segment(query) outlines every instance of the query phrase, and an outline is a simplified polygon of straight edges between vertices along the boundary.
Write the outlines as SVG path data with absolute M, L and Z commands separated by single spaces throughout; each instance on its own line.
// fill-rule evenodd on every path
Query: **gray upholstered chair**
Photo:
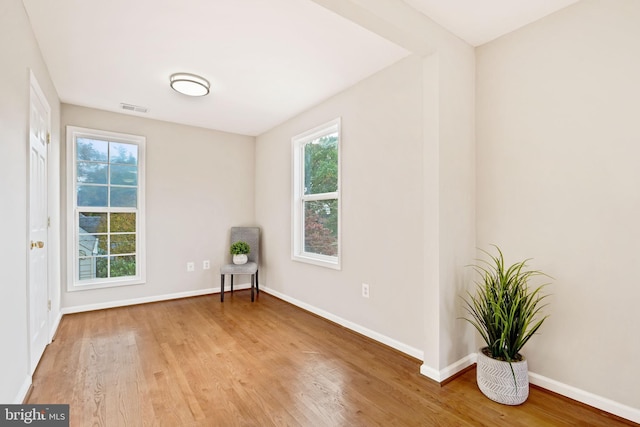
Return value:
M 254 283 L 257 294 L 259 294 L 258 276 L 259 256 L 259 241 L 260 229 L 257 227 L 231 227 L 230 242 L 232 244 L 239 241 L 243 241 L 249 244 L 250 250 L 247 263 L 239 265 L 233 264 L 227 264 L 222 266 L 220 270 L 221 276 L 221 282 L 220 301 L 224 302 L 224 297 L 225 275 L 231 275 L 231 292 L 233 292 L 234 275 L 239 274 L 246 274 L 251 275 L 251 301 L 254 302 Z

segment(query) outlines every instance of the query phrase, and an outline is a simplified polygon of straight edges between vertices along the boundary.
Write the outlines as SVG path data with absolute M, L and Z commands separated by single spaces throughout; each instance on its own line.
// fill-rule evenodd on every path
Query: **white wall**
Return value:
M 423 305 L 425 326 L 424 361 L 421 372 L 435 380 L 442 381 L 472 363 L 475 339 L 468 325 L 458 319 L 464 314 L 459 303 L 469 286 L 470 271 L 467 266 L 472 261 L 475 251 L 475 152 L 473 128 L 474 57 L 457 43 L 445 47 L 423 59 L 423 189 L 424 223 L 423 246 L 424 250 L 422 263 L 425 293 Z
M 439 158 L 438 172 L 439 242 L 439 325 L 440 333 L 438 370 L 443 370 L 476 350 L 473 344 L 473 333 L 469 325 L 459 319 L 463 314 L 460 305 L 460 296 L 464 295 L 470 284 L 471 271 L 468 266 L 475 256 L 475 206 L 476 202 L 475 187 L 476 178 L 474 124 L 475 60 L 470 47 L 451 42 L 442 46 L 438 56 L 439 64 Z M 450 371 L 443 374 L 450 375 L 456 372 Z M 425 170 L 430 164 L 425 164 Z
M 422 347 L 424 331 L 421 308 L 422 288 L 421 256 L 422 252 L 421 147 L 422 142 L 421 99 L 421 58 L 410 57 L 384 70 L 314 108 L 258 137 L 256 143 L 256 216 L 258 224 L 263 227 L 265 246 L 261 281 L 271 289 L 418 349 Z M 342 165 L 342 271 L 291 261 L 291 137 L 337 117 L 342 117 L 341 161 Z M 370 284 L 370 299 L 361 297 L 362 282 Z
M 441 370 L 473 351 L 473 336 L 459 319 L 458 295 L 466 286 L 464 267 L 474 258 L 474 214 L 473 89 L 473 55 L 442 55 L 435 61 L 432 75 L 425 71 L 430 62 L 415 55 L 405 59 L 259 137 L 256 144 L 256 219 L 265 231 L 266 245 L 262 279 L 268 288 L 313 308 L 386 338 L 398 348 L 425 360 L 437 378 Z M 336 271 L 291 261 L 291 137 L 338 116 L 342 117 L 342 237 L 343 269 Z M 370 299 L 361 298 L 362 282 L 370 284 Z M 430 84 L 436 88 L 430 93 L 422 92 L 423 84 Z M 432 250 L 425 248 L 425 241 L 434 242 Z M 460 70 L 458 75 L 443 73 L 447 70 Z M 431 110 L 423 103 L 432 104 Z
M 230 227 L 236 225 L 254 225 L 254 138 L 250 137 L 148 119 L 133 115 L 112 113 L 62 103 L 62 136 L 64 141 L 67 124 L 77 126 L 146 136 L 146 210 L 147 284 L 94 290 L 67 292 L 64 285 L 62 304 L 65 311 L 73 311 L 83 307 L 190 292 L 197 292 L 219 287 L 220 283 L 219 266 L 229 261 L 228 246 Z M 196 263 L 196 271 L 187 273 L 186 262 Z M 202 262 L 207 259 L 211 261 L 211 270 L 202 270 Z M 66 264 L 62 264 L 64 277 L 66 281 Z M 63 251 L 63 263 L 67 259 Z M 63 245 L 66 251 L 66 240 Z
M 421 373 L 441 381 L 470 360 L 475 344 L 471 329 L 458 319 L 460 312 L 457 296 L 469 286 L 464 266 L 470 263 L 475 253 L 474 80 L 474 51 L 471 47 L 401 1 L 348 1 L 314 0 L 344 17 L 401 45 L 415 54 L 258 137 L 256 148 L 256 219 L 270 235 L 265 278 L 267 286 L 301 304 L 424 360 Z M 343 271 L 331 271 L 290 261 L 291 172 L 290 137 L 338 116 L 343 117 Z M 365 300 L 359 295 L 362 281 L 371 284 L 371 299 Z M 398 252 L 410 253 L 404 259 Z
M 472 362 L 470 354 L 476 351 L 472 328 L 457 318 L 461 315 L 459 299 L 469 285 L 469 270 L 464 267 L 473 260 L 475 253 L 475 178 L 474 116 L 475 69 L 473 48 L 401 0 L 313 0 L 318 3 L 413 52 L 422 62 L 420 82 L 411 82 L 413 92 L 420 93 L 420 119 L 421 135 L 420 152 L 414 153 L 422 159 L 411 159 L 420 164 L 420 194 L 410 194 L 402 189 L 404 180 L 400 177 L 389 185 L 406 198 L 419 198 L 422 211 L 420 222 L 421 234 L 413 234 L 420 244 L 413 249 L 418 250 L 422 299 L 419 305 L 423 334 L 419 347 L 424 361 L 421 372 L 439 382 Z M 394 323 L 390 313 L 380 312 L 384 322 Z M 383 104 L 389 94 L 383 90 L 376 93 Z M 391 266 L 396 269 L 407 268 L 404 264 Z M 399 121 L 395 127 L 401 129 L 403 121 Z M 359 114 L 366 117 L 366 111 Z
M 546 272 L 555 278 L 548 291 L 553 294 L 547 312 L 551 316 L 524 350 L 533 373 L 640 410 L 640 346 L 637 311 L 640 300 L 640 288 L 636 272 L 640 261 L 640 3 L 636 0 L 584 0 L 570 7 L 477 49 L 477 111 L 478 195 L 477 222 L 479 247 L 495 242 L 503 248 L 511 262 L 533 256 L 531 266 Z
M 1 203 L 0 216 L 0 336 L 3 340 L 0 355 L 1 378 L 0 385 L 0 403 L 20 403 L 30 383 L 27 313 L 27 239 L 28 198 L 29 98 L 30 91 L 29 68 L 33 72 L 41 87 L 51 108 L 52 139 L 49 156 L 50 168 L 50 206 L 53 206 L 50 234 L 53 238 L 49 240 L 53 262 L 50 271 L 50 279 L 56 290 L 59 284 L 59 272 L 56 268 L 56 250 L 58 227 L 57 201 L 59 145 L 59 101 L 31 29 L 27 16 L 20 0 L 3 0 L 0 4 L 0 196 Z M 53 299 L 54 319 L 56 316 L 58 294 L 54 292 Z

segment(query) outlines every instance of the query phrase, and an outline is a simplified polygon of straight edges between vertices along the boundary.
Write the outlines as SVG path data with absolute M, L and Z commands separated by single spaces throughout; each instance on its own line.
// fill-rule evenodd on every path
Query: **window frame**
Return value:
M 292 137 L 292 227 L 291 260 L 298 261 L 341 271 L 341 255 L 342 251 L 341 238 L 342 232 L 341 209 L 341 149 L 342 141 L 341 118 L 339 117 L 326 123 Z M 337 191 L 333 192 L 304 195 L 304 189 L 304 148 L 310 142 L 322 137 L 337 132 L 338 136 L 337 155 Z M 337 200 L 337 256 L 330 256 L 305 251 L 305 237 L 304 202 L 316 200 Z
M 142 136 L 73 126 L 66 126 L 66 134 L 67 222 L 67 291 L 76 291 L 134 285 L 146 283 L 145 192 L 145 154 L 146 138 Z M 77 138 L 88 138 L 111 142 L 138 145 L 137 171 L 137 207 L 77 207 Z M 80 266 L 79 253 L 79 212 L 114 213 L 136 213 L 136 253 L 136 274 L 132 276 L 111 277 L 80 280 L 79 275 Z

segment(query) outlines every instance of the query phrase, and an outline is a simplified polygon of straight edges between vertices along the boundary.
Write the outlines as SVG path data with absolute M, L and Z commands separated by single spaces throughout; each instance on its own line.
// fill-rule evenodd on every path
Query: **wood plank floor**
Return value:
M 554 394 L 532 387 L 529 400 L 517 408 L 500 405 L 485 398 L 476 387 L 473 369 L 442 387 L 419 374 L 421 362 L 320 318 L 264 293 L 251 305 L 247 291 L 238 291 L 221 305 L 218 295 L 214 295 L 76 314 L 64 316 L 55 340 L 47 349 L 34 376 L 34 387 L 28 403 L 70 403 L 71 426 L 444 426 L 617 426 L 634 424 Z

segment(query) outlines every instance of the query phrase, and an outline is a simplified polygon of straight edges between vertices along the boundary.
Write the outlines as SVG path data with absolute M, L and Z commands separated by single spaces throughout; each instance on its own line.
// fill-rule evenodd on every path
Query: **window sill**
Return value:
M 67 287 L 67 291 L 70 292 L 98 289 L 118 287 L 134 285 L 145 284 L 146 280 L 142 278 L 137 277 L 135 278 L 129 278 L 121 280 L 97 281 L 93 282 L 79 283 L 72 283 Z
M 335 257 L 316 257 L 300 255 L 296 255 L 292 255 L 292 260 L 295 261 L 305 263 L 336 270 L 341 270 L 341 264 L 339 258 Z

